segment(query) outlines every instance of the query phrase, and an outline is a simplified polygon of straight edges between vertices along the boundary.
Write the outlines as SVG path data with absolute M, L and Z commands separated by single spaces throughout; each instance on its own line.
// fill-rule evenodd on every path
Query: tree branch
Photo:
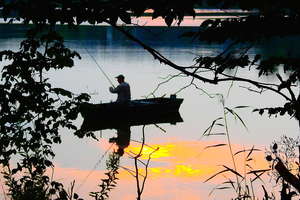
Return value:
M 131 34 L 127 32 L 124 28 L 111 23 L 108 21 L 104 21 L 109 24 L 116 29 L 121 32 L 131 40 L 135 42 L 141 46 L 151 54 L 154 58 L 154 59 L 158 59 L 160 62 L 170 66 L 171 67 L 187 75 L 188 76 L 192 76 L 204 82 L 207 82 L 213 84 L 217 84 L 216 80 L 208 79 L 204 77 L 202 77 L 192 72 L 187 71 L 184 67 L 177 65 L 165 57 L 157 51 L 154 49 L 143 43 L 142 41 L 135 37 Z
M 278 86 L 279 85 L 263 83 L 244 78 L 237 77 L 233 77 L 222 73 L 223 76 L 227 76 L 229 78 L 217 79 L 219 78 L 210 79 L 206 78 L 195 73 L 197 71 L 195 68 L 193 72 L 191 72 L 186 70 L 187 68 L 178 65 L 174 63 L 165 57 L 160 53 L 154 49 L 147 45 L 137 38 L 131 34 L 127 32 L 124 28 L 111 23 L 108 21 L 104 21 L 109 24 L 121 32 L 131 40 L 137 43 L 138 44 L 151 54 L 154 58 L 154 59 L 158 59 L 160 62 L 165 64 L 179 71 L 188 76 L 191 76 L 201 81 L 213 84 L 218 84 L 219 82 L 232 81 L 237 81 L 246 82 L 252 84 L 258 88 L 262 88 L 270 90 L 278 94 L 284 98 L 289 101 L 292 101 L 292 99 L 283 93 L 269 86 Z M 214 71 L 213 69 L 210 70 Z
M 231 81 L 235 81 L 246 82 L 250 83 L 254 85 L 258 88 L 262 88 L 270 90 L 280 95 L 284 98 L 289 101 L 292 101 L 292 99 L 287 96 L 283 93 L 267 85 L 271 85 L 275 86 L 274 84 L 270 84 L 262 83 L 248 79 L 237 77 L 233 77 L 228 75 L 222 74 L 223 75 L 228 77 L 230 78 L 218 79 L 217 82 Z
M 297 189 L 298 192 L 300 192 L 300 182 L 298 178 L 294 175 L 291 173 L 290 172 L 285 166 L 281 160 L 282 159 L 277 158 L 277 162 L 275 166 L 275 168 L 280 175 L 283 179 L 284 180 L 290 184 L 296 189 Z

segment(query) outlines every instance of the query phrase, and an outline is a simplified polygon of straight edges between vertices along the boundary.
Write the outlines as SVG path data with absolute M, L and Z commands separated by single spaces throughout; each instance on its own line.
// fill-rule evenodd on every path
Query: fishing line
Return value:
M 101 162 L 111 148 L 112 148 L 113 144 L 111 144 L 111 145 L 104 153 L 96 163 L 93 168 L 91 171 L 90 169 L 90 171 L 79 186 L 78 186 L 77 190 L 79 190 L 85 183 L 89 177 L 94 171 Z
M 108 76 L 101 67 L 98 63 L 96 59 L 91 55 L 87 49 L 86 47 L 85 49 L 86 51 L 89 56 L 93 59 L 97 66 L 109 82 L 112 86 L 114 89 L 115 87 L 114 85 Z

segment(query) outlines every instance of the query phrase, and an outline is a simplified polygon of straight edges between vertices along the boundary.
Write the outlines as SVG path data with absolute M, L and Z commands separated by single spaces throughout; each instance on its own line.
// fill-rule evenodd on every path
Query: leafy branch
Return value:
M 90 195 L 92 197 L 96 200 L 104 200 L 109 198 L 109 193 L 112 189 L 116 187 L 117 181 L 118 180 L 117 175 L 120 173 L 118 172 L 119 166 L 120 156 L 115 152 L 113 152 L 113 153 L 109 155 L 109 159 L 108 159 L 106 164 L 107 168 L 109 171 L 104 174 L 108 177 L 101 180 L 102 181 L 100 185 L 97 185 L 102 189 L 98 192 L 91 192 Z

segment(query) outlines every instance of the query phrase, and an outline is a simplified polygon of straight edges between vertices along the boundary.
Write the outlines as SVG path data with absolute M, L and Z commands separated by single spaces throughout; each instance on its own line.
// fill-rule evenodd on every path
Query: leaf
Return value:
M 226 146 L 228 144 L 218 144 L 214 145 L 207 146 L 203 149 L 213 148 L 222 146 Z
M 256 54 L 254 59 L 251 64 L 252 65 L 261 59 L 261 55 L 260 54 Z
M 248 132 L 248 128 L 240 116 L 236 114 L 237 117 L 243 125 Z
M 169 15 L 168 14 L 165 18 L 165 22 L 168 26 L 172 26 L 171 25 L 173 21 L 173 16 Z
M 218 175 L 228 171 L 230 170 L 226 169 L 224 170 L 223 170 L 215 174 L 209 178 L 204 181 L 204 183 L 207 182 L 212 179 Z
M 56 193 L 56 190 L 52 188 L 49 190 L 49 192 L 52 196 L 53 195 Z
M 231 189 L 231 187 L 225 186 L 223 187 L 217 187 L 216 189 L 220 190 L 227 189 Z
M 248 174 L 254 174 L 256 177 L 252 180 L 250 181 L 253 182 L 257 179 L 259 179 L 263 182 L 264 181 L 260 178 L 265 172 L 270 171 L 270 169 L 267 169 L 263 170 L 254 170 L 247 173 Z
M 52 162 L 48 160 L 45 160 L 44 163 L 47 167 L 53 166 Z
M 226 107 L 224 108 L 231 113 L 234 117 L 239 119 L 239 120 L 245 128 L 247 131 L 248 129 L 246 125 L 240 116 L 235 112 L 233 110 Z
M 250 149 L 242 150 L 238 151 L 233 155 L 235 155 L 245 152 L 253 150 L 252 151 L 262 151 L 260 149 L 256 149 L 252 148 Z M 253 152 L 251 152 L 251 153 L 252 153 Z M 248 156 L 247 155 L 247 157 L 248 157 Z
M 152 14 L 152 19 L 154 19 L 160 16 L 161 14 L 159 11 L 155 10 L 154 11 Z
M 259 170 L 253 170 L 247 173 L 249 174 L 254 173 L 258 173 L 268 171 L 270 171 L 270 169 L 263 169 Z
M 225 107 L 225 111 L 226 110 L 232 114 L 234 117 L 235 115 L 235 114 L 233 110 L 227 107 Z
M 234 182 L 230 179 L 227 179 L 229 180 L 222 183 L 224 184 L 228 184 L 228 183 L 233 187 L 231 188 L 235 189 L 234 183 L 236 182 Z
M 209 135 L 213 136 L 222 135 L 226 135 L 226 133 L 224 132 L 214 132 Z
M 213 127 L 218 120 L 222 119 L 224 118 L 220 117 L 216 119 L 215 119 L 209 127 L 204 131 L 202 135 L 204 136 L 207 132 L 209 133 L 206 135 L 210 135 L 211 132 Z
M 74 125 L 70 123 L 68 123 L 67 125 L 66 123 L 66 128 L 71 129 L 76 131 L 77 129 L 78 128 Z
M 124 12 L 123 12 L 119 14 L 120 19 L 127 24 L 131 24 L 131 17 L 130 13 Z
M 117 24 L 116 23 L 118 19 L 118 16 L 116 15 L 111 15 L 109 18 L 109 23 L 113 24 Z
M 249 152 L 246 158 L 248 159 L 249 157 L 255 149 L 254 150 L 254 145 Z M 259 150 L 258 149 L 258 151 L 259 151 Z
M 209 19 L 207 20 L 205 20 L 205 21 L 201 23 L 200 27 L 203 28 L 208 28 L 213 22 L 213 20 Z
M 273 147 L 272 147 L 275 152 L 278 148 L 278 147 L 277 143 L 274 143 Z
M 234 109 L 249 108 L 248 107 L 250 106 L 238 106 L 234 107 Z
M 73 199 L 78 199 L 78 197 L 79 197 L 77 193 L 74 193 L 73 197 L 75 198 Z
M 267 155 L 266 158 L 267 161 L 272 161 L 273 159 L 271 155 Z
M 58 95 L 67 96 L 67 97 L 72 98 L 72 93 L 71 92 L 61 88 L 53 88 L 50 90 L 54 92 Z
M 263 184 L 262 187 L 264 191 L 264 199 L 268 200 L 269 199 L 270 199 L 268 194 Z
M 19 171 L 19 170 L 16 168 L 11 170 L 13 171 L 10 173 L 15 174 Z
M 245 178 L 243 176 L 236 171 L 224 165 L 221 165 L 228 170 L 229 171 L 230 171 L 236 175 L 242 178 Z

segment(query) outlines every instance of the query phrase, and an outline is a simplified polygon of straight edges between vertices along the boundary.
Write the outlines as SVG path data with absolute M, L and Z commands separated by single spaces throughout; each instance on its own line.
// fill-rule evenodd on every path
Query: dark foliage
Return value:
M 296 189 L 299 193 L 300 189 L 299 170 L 299 158 L 296 152 L 298 147 L 299 152 L 299 139 L 294 139 L 286 136 L 282 136 L 280 141 L 274 142 L 270 149 L 267 153 L 266 160 L 270 162 L 271 168 L 274 172 L 272 176 L 281 187 L 280 195 L 282 200 L 288 200 L 292 199 L 292 197 L 297 195 L 297 192 L 293 191 Z
M 0 142 L 1 146 L 0 163 L 4 168 L 6 181 L 13 199 L 23 199 L 31 195 L 37 199 L 44 199 L 40 196 L 51 196 L 52 192 L 46 188 L 50 183 L 49 177 L 44 175 L 46 169 L 53 166 L 51 160 L 55 154 L 52 149 L 52 144 L 56 144 L 61 143 L 61 137 L 59 132 L 62 128 L 66 128 L 76 131 L 77 127 L 73 125 L 73 120 L 77 119 L 78 109 L 81 102 L 90 100 L 88 94 L 75 95 L 68 91 L 61 88 L 53 88 L 49 82 L 49 79 L 43 76 L 43 72 L 51 70 L 56 70 L 74 66 L 73 59 L 80 56 L 74 51 L 72 51 L 64 46 L 63 40 L 55 31 L 50 31 L 38 36 L 34 34 L 37 30 L 32 30 L 28 35 L 28 39 L 21 42 L 19 50 L 15 52 L 10 50 L 0 51 L 0 60 L 9 63 L 2 70 L 0 90 L 1 97 L 0 100 Z M 12 167 L 10 162 L 13 158 L 17 161 L 16 165 Z M 18 173 L 26 174 L 23 177 L 17 178 Z M 60 196 L 64 190 L 61 189 Z

